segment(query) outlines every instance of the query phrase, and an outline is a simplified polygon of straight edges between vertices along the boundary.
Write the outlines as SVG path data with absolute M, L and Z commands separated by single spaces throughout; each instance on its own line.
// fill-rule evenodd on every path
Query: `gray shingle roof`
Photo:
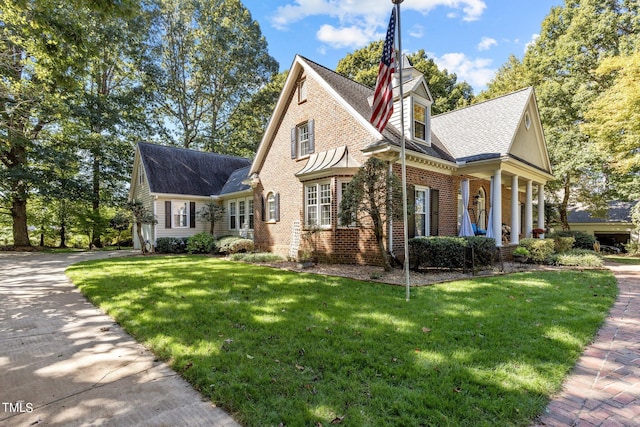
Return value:
M 251 161 L 245 158 L 223 155 L 180 148 L 147 143 L 139 143 L 138 147 L 142 163 L 145 170 L 151 192 L 156 193 L 206 196 L 219 194 L 234 171 L 250 166 Z
M 407 141 L 406 149 L 447 161 L 471 161 L 497 157 L 507 154 L 525 108 L 532 93 L 533 88 L 527 88 L 517 92 L 447 113 L 432 117 L 432 145 L 428 146 Z M 316 72 L 363 117 L 368 120 L 371 114 L 371 108 L 368 100 L 373 94 L 373 89 L 360 84 L 306 58 L 300 57 Z M 373 144 L 369 148 L 389 144 L 400 146 L 400 131 L 388 124 L 382 134 L 384 139 Z
M 606 218 L 597 218 L 592 216 L 591 212 L 586 209 L 586 207 L 581 205 L 573 207 L 568 210 L 568 223 L 631 223 L 631 210 L 637 202 L 611 201 L 607 203 L 609 207 Z
M 516 92 L 474 105 L 432 117 L 432 130 L 451 153 L 459 161 L 471 161 L 497 157 L 508 154 L 513 138 L 516 133 L 526 106 L 532 94 L 533 89 L 529 87 Z
M 252 187 L 248 185 L 241 182 L 246 179 L 249 173 L 250 165 L 242 168 L 235 170 L 229 177 L 227 181 L 222 189 L 219 194 L 221 195 L 233 193 L 248 190 Z

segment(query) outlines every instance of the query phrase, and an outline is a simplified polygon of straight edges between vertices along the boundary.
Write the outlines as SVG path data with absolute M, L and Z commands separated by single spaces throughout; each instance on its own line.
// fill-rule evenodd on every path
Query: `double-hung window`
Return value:
M 247 200 L 248 205 L 249 225 L 249 229 L 254 229 L 254 202 L 252 198 L 251 198 Z
M 305 186 L 305 213 L 306 211 L 305 222 L 305 226 L 314 226 L 327 227 L 331 226 L 331 203 L 332 199 L 331 190 L 331 184 L 327 182 L 325 183 L 321 183 L 309 184 Z
M 244 228 L 246 219 L 246 203 L 243 199 L 238 202 L 238 219 L 239 217 L 238 224 L 239 228 Z
M 430 236 L 429 216 L 430 208 L 429 189 L 425 187 L 421 187 L 415 186 L 415 236 Z
M 423 141 L 427 140 L 426 136 L 427 128 L 426 124 L 427 122 L 427 111 L 426 107 L 414 101 L 413 106 L 413 118 L 414 138 Z
M 234 200 L 233 202 L 229 202 L 229 230 L 233 230 L 237 229 L 237 216 L 236 203 Z
M 351 226 L 355 226 L 356 224 L 355 218 L 352 217 L 352 220 L 348 223 L 343 223 L 341 216 L 341 212 L 340 207 L 342 202 L 343 196 L 349 183 L 348 181 L 338 181 L 338 194 L 337 199 L 338 213 L 339 211 L 338 218 L 338 225 L 344 227 Z
M 314 119 L 309 119 L 309 120 L 296 126 L 291 129 L 291 158 L 296 159 L 303 158 L 313 153 L 315 148 L 314 137 Z
M 173 215 L 173 228 L 184 228 L 188 227 L 189 210 L 189 206 L 188 202 L 184 201 L 173 201 L 172 205 Z

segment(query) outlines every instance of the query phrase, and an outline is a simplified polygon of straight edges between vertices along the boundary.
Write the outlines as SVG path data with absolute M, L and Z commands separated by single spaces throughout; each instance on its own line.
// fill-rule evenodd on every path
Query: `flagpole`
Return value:
M 403 212 L 404 244 L 404 266 L 403 264 L 406 292 L 406 301 L 410 301 L 410 285 L 409 262 L 408 231 L 408 217 L 407 186 L 406 166 L 405 143 L 405 122 L 403 94 L 402 52 L 401 33 L 400 4 L 405 0 L 391 0 L 396 9 L 397 29 L 398 49 L 399 64 L 398 62 L 399 78 L 399 90 L 401 114 L 401 157 Z

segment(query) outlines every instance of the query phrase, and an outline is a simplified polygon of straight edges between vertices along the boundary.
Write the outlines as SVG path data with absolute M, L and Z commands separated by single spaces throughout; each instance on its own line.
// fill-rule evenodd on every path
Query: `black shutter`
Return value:
M 280 200 L 279 193 L 275 193 L 275 218 L 274 218 L 276 222 L 280 221 Z
M 408 237 L 411 238 L 415 237 L 416 233 L 415 220 L 415 186 L 410 183 L 407 187 L 407 196 L 408 218 Z
M 435 189 L 431 189 L 430 192 L 430 235 L 435 236 L 439 236 L 439 190 Z
M 190 224 L 190 228 L 196 228 L 196 211 L 195 202 L 190 202 L 189 204 Z
M 266 201 L 264 196 L 261 196 L 261 218 L 262 222 L 265 222 L 267 217 L 266 214 Z
M 291 129 L 291 158 L 293 159 L 297 158 L 297 128 L 295 127 Z
M 165 228 L 170 230 L 171 226 L 171 201 L 165 201 Z
M 308 122 L 308 128 L 309 148 L 309 154 L 314 153 L 315 149 L 314 134 L 314 121 L 315 120 L 311 119 Z

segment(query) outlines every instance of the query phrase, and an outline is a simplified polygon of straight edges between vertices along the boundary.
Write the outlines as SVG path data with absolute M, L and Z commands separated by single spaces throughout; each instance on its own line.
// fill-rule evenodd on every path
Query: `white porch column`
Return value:
M 518 190 L 519 178 L 517 175 L 512 176 L 512 180 L 511 187 L 512 185 L 511 198 L 511 229 L 510 244 L 518 244 L 519 242 L 520 225 L 519 204 L 519 194 Z
M 538 223 L 537 228 L 544 229 L 545 227 L 545 216 L 544 212 L 545 208 L 545 204 L 544 185 L 540 184 L 538 186 Z M 544 235 L 542 235 L 541 238 L 544 238 Z
M 494 172 L 493 201 L 493 223 L 492 225 L 496 242 L 496 246 L 502 246 L 502 189 L 501 170 L 499 169 Z
M 532 181 L 527 179 L 526 184 L 525 207 L 525 226 L 523 231 L 524 237 L 532 237 L 533 222 L 532 199 Z

